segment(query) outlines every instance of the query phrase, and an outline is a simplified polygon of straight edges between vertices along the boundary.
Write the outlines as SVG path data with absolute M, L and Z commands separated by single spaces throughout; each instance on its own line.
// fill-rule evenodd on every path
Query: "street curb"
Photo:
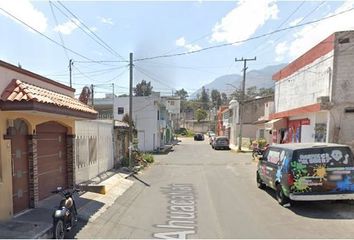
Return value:
M 49 227 L 48 229 L 44 230 L 36 235 L 35 234 L 34 239 L 52 239 L 53 237 L 53 232 L 52 234 L 53 228 L 53 226 Z

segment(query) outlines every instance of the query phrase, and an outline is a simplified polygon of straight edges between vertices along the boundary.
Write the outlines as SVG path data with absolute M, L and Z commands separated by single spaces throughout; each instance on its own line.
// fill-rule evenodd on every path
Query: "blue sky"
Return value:
M 60 2 L 38 1 L 30 2 L 26 0 L 6 1 L 0 0 L 0 7 L 28 24 L 43 34 L 88 58 L 95 60 L 121 61 L 116 52 L 127 60 L 130 52 L 134 52 L 134 58 L 140 58 L 198 50 L 204 48 L 250 38 L 276 30 L 322 18 L 354 7 L 354 1 L 291 1 L 257 0 L 215 2 L 205 1 L 189 1 L 177 2 L 159 1 L 155 2 L 85 1 L 64 1 Z M 191 93 L 202 86 L 225 74 L 240 73 L 243 64 L 234 62 L 235 57 L 244 57 L 251 58 L 257 55 L 257 61 L 249 63 L 249 69 L 258 69 L 271 65 L 292 61 L 323 39 L 335 31 L 354 29 L 354 10 L 333 18 L 317 23 L 285 31 L 255 40 L 187 55 L 168 58 L 162 58 L 137 62 L 134 71 L 134 85 L 144 79 L 151 81 L 155 90 L 167 94 L 177 89 L 184 88 Z M 93 84 L 97 85 L 96 92 L 101 95 L 112 92 L 112 83 L 114 83 L 116 94 L 126 93 L 128 89 L 129 73 L 126 62 L 84 63 L 85 59 L 65 50 L 12 18 L 0 10 L 1 47 L 0 59 L 16 65 L 20 63 L 22 67 L 69 85 L 68 59 L 74 59 L 73 76 L 74 86 L 79 94 L 84 85 Z M 115 51 L 108 51 L 84 33 L 84 24 Z M 79 20 L 69 14 L 63 6 L 70 10 Z M 51 10 L 52 5 L 54 16 Z

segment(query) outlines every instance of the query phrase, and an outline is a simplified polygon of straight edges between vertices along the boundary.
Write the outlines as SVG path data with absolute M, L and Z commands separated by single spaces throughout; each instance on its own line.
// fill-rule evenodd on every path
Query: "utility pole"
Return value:
M 113 124 L 114 122 L 114 106 L 115 94 L 114 83 L 112 83 L 112 114 Z
M 239 104 L 239 124 L 240 128 L 239 133 L 238 150 L 241 151 L 242 141 L 242 136 L 243 118 L 244 105 L 245 93 L 246 74 L 247 66 L 247 61 L 256 61 L 256 57 L 255 57 L 251 59 L 243 58 L 243 57 L 240 59 L 235 58 L 235 62 L 238 62 L 243 61 L 244 63 L 243 73 L 242 90 L 241 100 Z
M 71 58 L 69 61 L 69 67 L 70 79 L 69 83 L 70 81 L 70 87 L 72 87 L 72 69 L 73 61 Z
M 133 83 L 133 53 L 130 53 L 130 61 L 129 65 L 130 71 L 129 90 L 129 169 L 132 169 L 132 155 L 133 137 L 133 115 L 132 106 L 133 102 L 132 101 Z

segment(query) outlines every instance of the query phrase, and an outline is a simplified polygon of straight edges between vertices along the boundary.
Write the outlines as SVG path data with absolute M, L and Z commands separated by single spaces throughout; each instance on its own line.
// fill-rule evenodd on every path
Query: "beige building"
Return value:
M 0 61 L 0 149 L 0 193 L 2 197 L 0 207 L 0 219 L 6 219 L 26 209 L 36 207 L 40 201 L 51 195 L 51 191 L 55 190 L 57 186 L 68 187 L 73 185 L 75 181 L 74 170 L 74 144 L 75 120 L 80 119 L 95 119 L 97 115 L 96 111 L 74 98 L 75 89 L 71 88 L 19 67 Z

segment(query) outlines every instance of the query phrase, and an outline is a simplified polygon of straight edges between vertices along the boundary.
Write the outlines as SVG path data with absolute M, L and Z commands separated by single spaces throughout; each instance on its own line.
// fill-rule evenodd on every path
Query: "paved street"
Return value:
M 195 142 L 191 139 L 184 139 L 167 155 L 159 155 L 155 157 L 155 163 L 148 169 L 138 175 L 134 185 L 109 209 L 93 222 L 83 223 L 76 231 L 76 238 L 140 238 L 169 237 L 206 238 L 354 238 L 354 205 L 347 203 L 299 203 L 289 208 L 280 207 L 274 198 L 272 191 L 264 191 L 257 189 L 255 182 L 255 174 L 256 164 L 251 161 L 250 154 L 240 154 L 230 151 L 214 151 L 207 142 Z

